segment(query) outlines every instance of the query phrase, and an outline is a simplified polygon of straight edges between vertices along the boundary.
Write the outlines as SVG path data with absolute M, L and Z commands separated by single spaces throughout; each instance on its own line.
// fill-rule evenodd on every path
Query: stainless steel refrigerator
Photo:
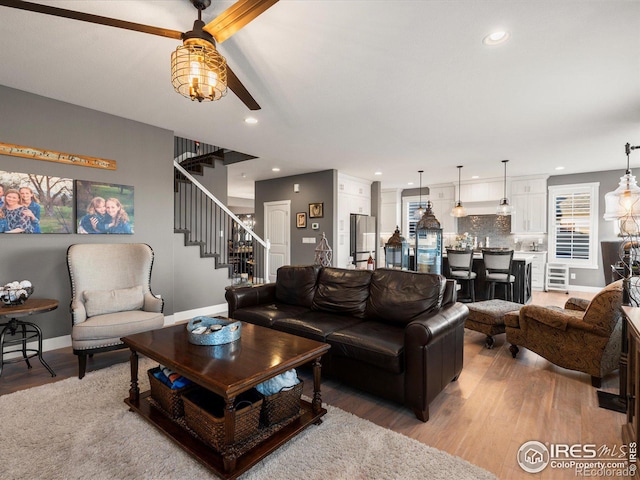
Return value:
M 370 253 L 375 263 L 376 257 L 376 243 L 377 239 L 376 232 L 376 217 L 358 214 L 350 214 L 350 254 L 356 267 L 365 269 Z

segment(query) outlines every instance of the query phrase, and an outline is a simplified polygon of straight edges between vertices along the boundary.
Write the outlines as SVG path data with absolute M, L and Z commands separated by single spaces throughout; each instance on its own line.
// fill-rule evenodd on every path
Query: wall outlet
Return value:
M 576 278 L 576 274 L 575 273 L 571 273 L 570 275 L 570 279 L 573 280 L 577 279 Z

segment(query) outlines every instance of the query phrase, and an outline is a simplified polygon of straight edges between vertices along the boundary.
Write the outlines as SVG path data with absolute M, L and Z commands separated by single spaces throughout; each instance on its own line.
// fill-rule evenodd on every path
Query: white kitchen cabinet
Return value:
M 461 184 L 459 197 L 463 205 L 467 202 L 479 202 L 494 201 L 498 202 L 503 196 L 503 192 L 504 190 L 502 181 L 497 180 L 493 181 L 466 183 Z
M 547 184 L 546 177 L 540 178 L 515 179 L 511 181 L 511 194 L 514 195 L 528 194 L 539 193 L 546 194 Z
M 517 195 L 512 195 L 511 200 L 512 209 L 511 220 L 511 234 L 545 233 L 547 230 L 547 211 L 546 204 L 547 198 L 546 194 L 536 193 L 535 194 Z
M 545 277 L 547 258 L 547 252 L 526 252 L 526 254 L 532 256 L 532 273 L 531 286 L 533 290 L 537 290 L 541 291 L 545 289 Z
M 435 216 L 440 223 L 444 233 L 456 233 L 457 229 L 456 218 L 450 215 L 451 211 L 455 205 L 455 190 L 452 184 L 449 186 L 429 187 L 429 199 L 432 203 L 432 209 Z

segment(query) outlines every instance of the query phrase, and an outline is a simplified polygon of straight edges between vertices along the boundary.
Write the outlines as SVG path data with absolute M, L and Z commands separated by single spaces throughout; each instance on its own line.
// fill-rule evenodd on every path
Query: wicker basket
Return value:
M 192 430 L 205 442 L 218 451 L 222 451 L 225 447 L 224 404 L 223 398 L 207 390 L 199 389 L 188 393 L 184 397 L 185 423 Z M 257 433 L 259 426 L 261 408 L 263 401 L 263 397 L 257 390 L 253 389 L 239 395 L 235 402 L 235 430 L 232 443 L 238 443 Z
M 153 375 L 161 369 L 158 367 L 148 370 L 150 385 L 151 398 L 157 402 L 167 415 L 174 419 L 184 416 L 184 410 L 182 396 L 197 387 L 193 383 L 184 387 L 176 389 L 171 389 Z
M 300 402 L 303 389 L 303 382 L 301 379 L 298 384 L 287 390 L 283 390 L 275 394 L 264 397 L 264 401 L 262 406 L 261 417 L 262 422 L 265 426 L 269 426 L 278 423 L 299 413 L 300 409 Z

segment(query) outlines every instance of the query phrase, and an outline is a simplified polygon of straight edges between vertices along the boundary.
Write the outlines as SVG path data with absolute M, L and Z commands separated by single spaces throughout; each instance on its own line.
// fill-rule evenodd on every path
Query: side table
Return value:
M 51 311 L 58 307 L 58 301 L 53 299 L 38 299 L 28 298 L 23 305 L 13 305 L 0 307 L 0 319 L 9 319 L 9 322 L 0 324 L 1 331 L 0 336 L 0 374 L 1 376 L 4 364 L 14 363 L 25 360 L 28 368 L 32 368 L 29 359 L 36 356 L 45 368 L 50 372 L 52 377 L 57 375 L 45 361 L 42 356 L 42 332 L 38 325 L 17 319 L 21 317 Z M 22 352 L 22 357 L 5 360 L 4 355 L 17 352 Z M 27 348 L 27 341 L 37 339 L 38 344 L 37 349 L 33 348 Z M 18 348 L 11 350 L 5 350 L 6 346 L 10 346 L 20 345 Z

